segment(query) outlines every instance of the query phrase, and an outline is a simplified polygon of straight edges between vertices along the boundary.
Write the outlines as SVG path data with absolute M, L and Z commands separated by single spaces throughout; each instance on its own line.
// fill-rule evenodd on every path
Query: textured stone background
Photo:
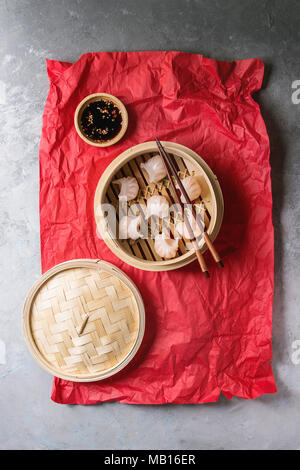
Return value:
M 280 449 L 300 448 L 300 363 L 297 367 L 292 360 L 292 342 L 300 338 L 299 307 L 299 237 L 300 211 L 299 200 L 300 144 L 299 140 L 300 106 L 292 103 L 292 82 L 300 78 L 300 2 L 296 0 L 245 1 L 241 0 L 112 0 L 108 1 L 0 0 L 0 207 L 1 310 L 0 326 L 0 448 L 43 449 L 136 449 L 140 448 L 181 449 Z M 266 86 L 257 96 L 270 135 L 275 235 L 275 289 L 273 323 L 274 370 L 279 390 L 277 395 L 262 397 L 254 401 L 220 399 L 219 403 L 196 406 L 132 406 L 115 403 L 86 407 L 56 405 L 49 399 L 52 378 L 35 363 L 28 352 L 21 332 L 21 311 L 23 300 L 30 286 L 40 275 L 38 200 L 38 152 L 42 114 L 48 90 L 48 80 L 45 67 L 45 57 L 75 62 L 82 53 L 90 51 L 151 50 L 178 50 L 201 53 L 212 58 L 227 60 L 260 57 L 267 63 Z M 103 422 L 108 424 L 103 432 Z

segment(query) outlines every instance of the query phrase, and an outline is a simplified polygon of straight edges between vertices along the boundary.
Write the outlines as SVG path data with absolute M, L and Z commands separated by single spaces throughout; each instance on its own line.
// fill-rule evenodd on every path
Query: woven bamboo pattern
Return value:
M 43 357 L 52 367 L 69 375 L 87 375 L 109 370 L 122 362 L 131 350 L 137 338 L 139 327 L 139 315 L 137 303 L 132 292 L 127 285 L 116 276 L 102 269 L 77 267 L 59 272 L 43 283 L 35 296 L 31 306 L 30 327 L 32 336 L 36 346 Z M 79 331 L 83 321 L 88 315 L 88 319 L 83 333 L 79 336 Z

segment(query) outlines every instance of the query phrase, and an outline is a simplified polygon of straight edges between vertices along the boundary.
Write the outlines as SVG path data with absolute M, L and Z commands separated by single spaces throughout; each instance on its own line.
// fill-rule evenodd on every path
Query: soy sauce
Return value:
M 99 100 L 91 103 L 85 108 L 82 114 L 81 121 L 82 130 L 87 137 L 94 141 L 98 141 L 99 142 L 111 140 L 120 132 L 122 125 L 122 116 L 119 109 L 112 101 L 106 100 Z

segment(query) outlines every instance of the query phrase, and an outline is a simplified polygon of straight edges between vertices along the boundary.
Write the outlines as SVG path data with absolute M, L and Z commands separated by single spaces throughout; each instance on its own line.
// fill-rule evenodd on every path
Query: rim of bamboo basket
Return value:
M 106 225 L 104 214 L 97 214 L 101 203 L 105 202 L 104 199 L 108 188 L 113 178 L 118 171 L 131 160 L 143 154 L 158 152 L 156 141 L 149 141 L 137 145 L 130 148 L 123 152 L 110 163 L 103 173 L 98 182 L 94 198 L 94 215 L 97 227 L 101 236 L 106 244 L 115 255 L 123 261 L 132 266 L 143 270 L 152 271 L 166 271 L 180 268 L 192 262 L 196 259 L 195 251 L 192 249 L 186 253 L 172 259 L 159 261 L 144 260 L 128 253 L 122 248 L 118 242 L 109 236 L 109 230 Z M 211 220 L 207 231 L 213 243 L 218 234 L 222 223 L 224 211 L 224 203 L 222 191 L 216 175 L 213 172 L 207 163 L 195 152 L 187 147 L 177 143 L 166 141 L 160 141 L 166 151 L 200 166 L 211 194 L 214 200 L 214 205 L 216 209 L 211 216 Z M 203 237 L 199 247 L 202 253 L 206 251 L 207 246 Z
M 75 111 L 74 118 L 74 124 L 77 132 L 81 139 L 90 145 L 97 147 L 107 147 L 113 145 L 119 141 L 123 137 L 126 132 L 128 125 L 128 114 L 125 106 L 120 99 L 110 94 L 99 92 L 98 93 L 94 93 L 87 96 L 79 103 Z M 108 141 L 100 142 L 93 141 L 92 139 L 88 138 L 82 130 L 81 121 L 81 117 L 84 110 L 87 105 L 92 102 L 102 99 L 111 101 L 118 107 L 121 113 L 122 117 L 122 123 L 120 132 L 113 138 Z
M 23 333 L 30 352 L 33 357 L 41 367 L 51 374 L 59 378 L 76 382 L 92 382 L 102 380 L 116 374 L 124 368 L 133 358 L 137 352 L 142 342 L 145 329 L 145 310 L 143 301 L 140 293 L 133 281 L 121 270 L 112 264 L 102 260 L 80 259 L 76 259 L 58 264 L 43 274 L 34 284 L 27 295 L 23 306 L 22 319 Z M 115 276 L 124 283 L 131 292 L 136 303 L 138 315 L 138 330 L 136 338 L 127 354 L 123 357 L 121 361 L 111 368 L 94 374 L 73 374 L 63 373 L 45 360 L 41 352 L 35 342 L 31 327 L 31 311 L 35 297 L 48 280 L 61 272 L 73 268 L 101 269 Z

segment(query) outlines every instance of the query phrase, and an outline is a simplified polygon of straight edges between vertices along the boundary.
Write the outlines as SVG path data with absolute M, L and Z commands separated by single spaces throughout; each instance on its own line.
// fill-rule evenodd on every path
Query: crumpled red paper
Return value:
M 61 262 L 76 258 L 101 258 L 117 265 L 129 275 L 141 292 L 146 308 L 146 332 L 142 347 L 132 363 L 116 376 L 96 383 L 75 383 L 55 378 L 51 398 L 58 403 L 87 404 L 113 400 L 126 403 L 147 404 L 215 402 L 221 393 L 228 397 L 257 398 L 260 394 L 277 392 L 270 363 L 272 355 L 271 336 L 273 281 L 273 233 L 268 134 L 257 104 L 250 95 L 261 87 L 264 65 L 260 59 L 225 62 L 208 59 L 200 55 L 175 52 L 136 52 L 104 53 L 86 53 L 74 64 L 47 60 L 50 88 L 45 108 L 40 149 L 40 216 L 42 267 L 44 271 Z M 93 198 L 98 181 L 104 169 L 118 155 L 130 146 L 154 139 L 156 135 L 161 139 L 180 143 L 199 153 L 217 175 L 223 191 L 225 203 L 224 221 L 215 245 L 224 258 L 225 268 L 220 270 L 206 253 L 211 277 L 208 281 L 202 275 L 196 262 L 178 270 L 158 273 L 138 270 L 120 261 L 97 236 L 93 212 Z M 80 139 L 73 124 L 74 113 L 78 103 L 87 95 L 99 91 L 114 94 L 125 103 L 129 116 L 129 126 L 125 137 L 116 145 L 103 149 L 90 146 Z

